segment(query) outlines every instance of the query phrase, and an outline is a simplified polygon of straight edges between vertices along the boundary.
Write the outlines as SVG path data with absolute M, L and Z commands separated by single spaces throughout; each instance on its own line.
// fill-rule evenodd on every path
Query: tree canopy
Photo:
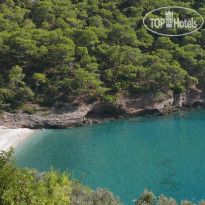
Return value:
M 162 6 L 177 5 L 194 8 L 204 16 L 203 1 L 171 1 L 163 0 L 151 1 L 114 0 L 110 1 L 104 0 L 42 0 L 38 1 L 28 0 L 3 0 L 0 4 L 0 109 L 15 109 L 21 107 L 25 102 L 30 101 L 47 105 L 51 105 L 57 101 L 71 102 L 74 98 L 90 99 L 110 99 L 109 96 L 116 97 L 120 93 L 132 94 L 140 92 L 151 91 L 163 93 L 181 91 L 197 83 L 199 87 L 204 87 L 205 79 L 205 55 L 204 50 L 205 28 L 188 36 L 182 37 L 164 37 L 152 34 L 143 27 L 142 20 L 145 14 L 151 10 Z

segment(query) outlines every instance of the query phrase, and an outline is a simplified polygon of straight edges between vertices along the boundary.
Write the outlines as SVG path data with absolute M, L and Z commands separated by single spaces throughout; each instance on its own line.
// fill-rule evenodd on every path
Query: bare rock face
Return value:
M 16 128 L 23 127 L 35 129 L 44 128 L 68 128 L 72 127 L 81 126 L 85 124 L 100 123 L 104 119 L 115 119 L 121 117 L 132 116 L 136 116 L 159 115 L 168 114 L 179 109 L 186 108 L 192 108 L 205 107 L 205 96 L 203 92 L 194 87 L 180 94 L 175 94 L 169 93 L 161 98 L 159 99 L 155 93 L 151 92 L 140 94 L 133 96 L 121 96 L 115 104 L 109 103 L 97 102 L 90 104 L 71 105 L 65 106 L 61 109 L 56 109 L 54 108 L 51 110 L 53 114 L 46 115 L 40 112 L 36 114 L 30 115 L 23 113 L 14 114 L 10 113 L 6 113 L 0 117 L 0 126 L 5 126 L 9 128 Z
M 1 124 L 11 128 L 22 127 L 26 127 L 35 129 L 44 128 L 67 128 L 75 126 L 80 126 L 86 123 L 85 116 L 90 109 L 90 106 L 88 106 L 82 105 L 82 106 L 66 110 L 64 113 L 60 113 L 45 115 L 41 113 L 30 115 L 24 113 L 14 114 L 10 113 L 6 113 L 0 118 L 1 122 Z
M 187 90 L 184 92 L 180 94 L 176 94 L 174 95 L 174 99 L 173 106 L 186 107 L 192 107 L 194 104 L 199 103 L 199 105 L 201 101 L 203 107 L 203 102 L 205 102 L 204 95 L 203 97 L 203 92 L 195 87 L 190 88 L 192 89 Z

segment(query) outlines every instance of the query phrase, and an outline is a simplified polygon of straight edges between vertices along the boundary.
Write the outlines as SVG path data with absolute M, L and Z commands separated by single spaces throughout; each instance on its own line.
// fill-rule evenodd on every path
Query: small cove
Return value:
M 29 137 L 16 148 L 15 154 L 20 167 L 25 167 L 34 168 L 41 172 L 48 171 L 51 165 L 56 169 L 64 171 L 68 168 L 70 171 L 74 171 L 74 176 L 79 179 L 81 174 L 85 173 L 83 184 L 95 189 L 99 187 L 107 188 L 120 198 L 125 204 L 132 205 L 132 200 L 140 196 L 144 189 L 152 190 L 157 195 L 163 193 L 169 197 L 174 197 L 178 202 L 182 199 L 193 200 L 195 203 L 205 198 L 205 148 L 205 110 L 197 110 L 199 111 L 183 112 L 164 117 L 142 118 L 134 118 L 118 120 L 112 122 L 108 121 L 101 124 L 69 129 L 55 130 L 50 129 L 41 131 Z

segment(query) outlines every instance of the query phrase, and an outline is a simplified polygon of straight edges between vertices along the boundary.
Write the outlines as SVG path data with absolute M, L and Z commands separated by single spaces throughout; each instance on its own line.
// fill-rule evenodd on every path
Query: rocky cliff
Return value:
M 205 94 L 200 90 L 193 87 L 193 88 L 182 93 L 178 94 L 168 93 L 167 95 L 159 96 L 155 93 L 151 92 L 130 96 L 120 96 L 117 102 L 113 104 L 109 103 L 95 102 L 91 104 L 87 104 L 83 103 L 78 105 L 66 105 L 60 109 L 51 108 L 51 111 L 53 114 L 46 115 L 40 112 L 36 114 L 31 115 L 23 113 L 14 114 L 10 113 L 4 113 L 4 115 L 0 117 L 0 126 L 5 126 L 11 128 L 16 128 L 23 127 L 36 129 L 43 128 L 68 128 L 76 126 L 81 126 L 85 124 L 98 123 L 105 119 L 113 119 L 121 117 L 138 116 L 155 115 L 159 115 L 168 114 L 179 109 L 192 108 L 205 107 Z

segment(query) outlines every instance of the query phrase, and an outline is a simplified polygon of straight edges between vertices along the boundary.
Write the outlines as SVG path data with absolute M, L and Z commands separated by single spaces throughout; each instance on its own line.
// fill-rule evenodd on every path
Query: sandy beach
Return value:
M 0 152 L 1 150 L 6 151 L 8 151 L 10 147 L 14 147 L 14 148 L 30 135 L 36 132 L 37 131 L 25 128 L 14 129 L 0 128 Z

